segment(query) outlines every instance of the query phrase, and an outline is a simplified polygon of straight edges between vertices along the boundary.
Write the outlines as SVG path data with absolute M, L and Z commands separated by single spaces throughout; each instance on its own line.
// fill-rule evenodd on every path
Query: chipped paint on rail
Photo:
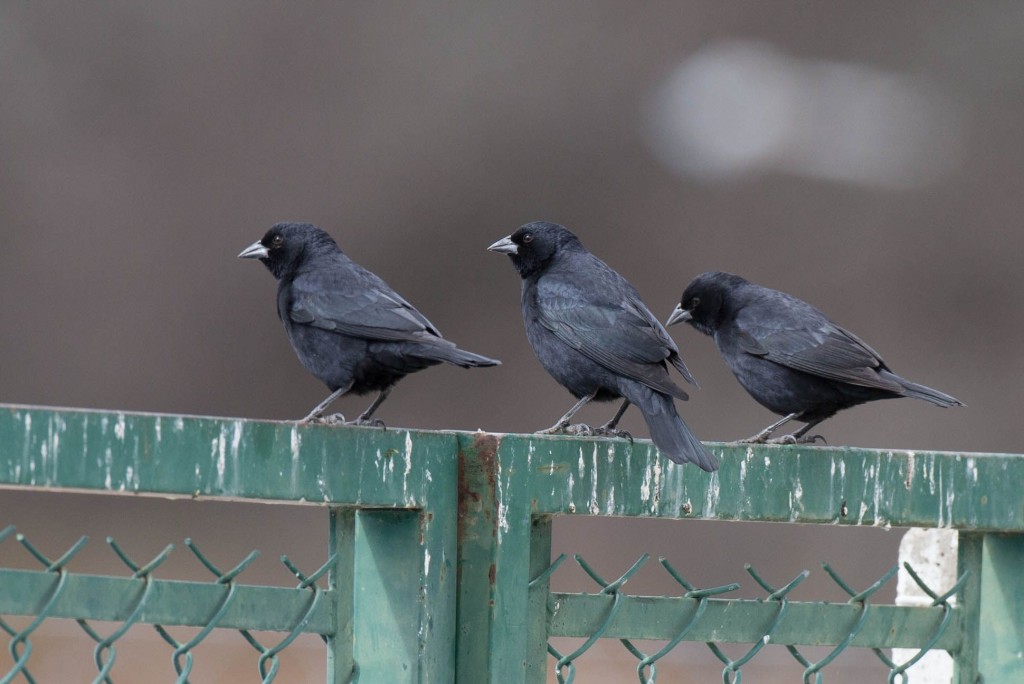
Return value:
M 601 511 L 598 496 L 598 478 L 592 476 L 591 481 L 591 492 L 588 510 L 591 515 L 596 515 Z M 595 473 L 598 468 L 598 451 L 599 443 L 594 441 L 591 457 L 592 467 Z M 582 457 L 582 448 L 581 455 Z
M 497 469 L 496 478 L 497 528 L 497 540 L 500 545 L 504 535 L 510 531 L 509 508 L 509 499 L 508 492 L 510 488 L 509 480 L 511 476 L 510 468 L 504 467 L 501 459 L 496 459 L 496 465 Z
M 666 461 L 648 441 L 531 435 L 501 435 L 501 457 L 494 463 L 496 500 L 493 510 L 501 534 L 519 534 L 512 508 L 501 508 L 509 497 L 526 497 L 534 515 L 580 514 L 897 526 L 951 527 L 956 529 L 1024 531 L 1024 504 L 1016 491 L 1024 477 L 1024 456 L 774 445 L 709 445 L 722 463 L 717 474 Z M 61 488 L 89 491 L 263 499 L 376 507 L 421 508 L 435 490 L 449 485 L 457 464 L 457 445 L 491 438 L 481 433 L 440 433 L 180 416 L 0 406 L 0 486 Z
M 705 517 L 713 518 L 716 513 L 716 506 L 718 502 L 720 493 L 719 484 L 719 471 L 713 471 L 710 475 L 704 506 L 703 515 Z
M 616 510 L 615 504 L 616 490 L 616 484 L 613 480 L 609 486 L 605 504 L 605 514 L 610 516 L 614 514 Z M 606 456 L 608 463 L 612 463 L 615 457 L 615 452 L 614 445 L 609 443 L 606 448 Z M 596 486 L 596 477 L 595 479 L 595 488 Z
M 226 464 L 226 440 L 224 432 L 226 426 L 221 428 L 218 435 L 212 441 L 212 457 L 215 461 L 215 466 L 217 475 L 216 482 L 218 488 L 223 489 Z
M 643 473 L 643 479 L 640 488 L 641 497 L 643 502 L 648 503 L 651 501 L 651 487 L 652 473 L 650 468 L 646 468 Z
M 412 471 L 413 442 L 411 433 L 406 432 L 404 443 L 404 455 L 405 463 L 402 486 L 403 499 L 408 505 L 413 506 L 414 500 L 409 491 L 410 476 Z

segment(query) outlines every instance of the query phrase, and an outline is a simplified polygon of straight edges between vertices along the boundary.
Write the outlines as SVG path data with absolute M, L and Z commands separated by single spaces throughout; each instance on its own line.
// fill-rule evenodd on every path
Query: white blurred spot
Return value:
M 909 187 L 927 184 L 949 172 L 959 159 L 960 117 L 954 102 L 920 80 L 862 65 L 804 60 L 788 56 L 770 46 L 757 42 L 731 41 L 713 45 L 685 60 L 651 96 L 647 107 L 648 139 L 656 155 L 670 168 L 689 175 L 714 178 L 732 176 L 756 170 L 773 170 L 874 186 Z

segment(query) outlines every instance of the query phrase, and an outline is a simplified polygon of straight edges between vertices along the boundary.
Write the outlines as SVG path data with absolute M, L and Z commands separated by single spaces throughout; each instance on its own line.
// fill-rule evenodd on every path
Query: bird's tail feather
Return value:
M 648 426 L 652 440 L 662 454 L 676 463 L 693 463 L 702 469 L 709 472 L 717 470 L 719 466 L 717 459 L 692 433 L 686 424 L 677 413 L 673 399 L 669 396 L 656 392 L 645 386 L 640 386 L 629 393 L 635 396 L 627 396 L 641 411 Z
M 501 361 L 460 349 L 453 344 L 446 341 L 446 344 L 436 344 L 424 345 L 422 349 L 416 354 L 424 358 L 451 363 L 464 368 L 477 367 L 487 367 L 500 365 Z
M 899 384 L 904 389 L 906 396 L 924 400 L 941 407 L 945 407 L 964 406 L 963 402 L 951 396 L 926 386 L 911 382 L 888 371 L 881 371 L 880 375 Z

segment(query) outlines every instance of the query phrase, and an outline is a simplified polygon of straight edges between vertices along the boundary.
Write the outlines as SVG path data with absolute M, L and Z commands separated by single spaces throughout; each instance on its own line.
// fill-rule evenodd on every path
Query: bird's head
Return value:
M 239 258 L 259 259 L 277 279 L 293 275 L 307 255 L 338 250 L 337 245 L 327 233 L 311 224 L 305 223 L 278 223 L 269 229 L 262 239 L 249 246 L 238 255 Z
M 713 335 L 730 315 L 731 305 L 730 293 L 736 287 L 747 282 L 738 276 L 722 272 L 706 272 L 693 279 L 684 290 L 679 304 L 675 308 L 666 323 L 667 326 L 683 322 L 687 322 L 704 334 Z
M 513 233 L 489 246 L 488 250 L 508 255 L 519 273 L 524 278 L 544 270 L 555 256 L 566 247 L 581 246 L 577 237 L 563 226 L 553 223 L 541 221 L 536 221 L 522 226 Z

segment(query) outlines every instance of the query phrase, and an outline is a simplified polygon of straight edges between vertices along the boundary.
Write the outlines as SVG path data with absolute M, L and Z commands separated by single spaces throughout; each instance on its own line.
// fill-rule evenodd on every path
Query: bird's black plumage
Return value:
M 397 381 L 406 375 L 443 362 L 465 367 L 495 366 L 499 361 L 462 350 L 443 338 L 431 322 L 377 276 L 350 260 L 327 233 L 312 225 L 301 223 L 280 223 L 275 225 L 258 241 L 242 252 L 238 257 L 259 259 L 278 280 L 277 310 L 293 348 L 304 366 L 333 391 L 331 395 L 303 420 L 318 417 L 334 399 L 346 393 L 362 394 L 376 390 L 380 395 L 356 422 L 366 423 Z
M 694 382 L 670 336 L 641 300 L 636 290 L 620 275 L 585 249 L 574 234 L 558 224 L 534 221 L 491 246 L 491 250 L 508 254 L 522 278 L 522 312 L 529 342 L 544 369 L 581 401 L 551 429 L 565 428 L 574 412 L 588 401 L 622 398 L 638 406 L 645 418 L 655 444 L 663 454 L 677 463 L 692 462 L 710 472 L 719 466 L 714 456 L 695 438 L 677 413 L 672 398 L 687 399 L 687 394 L 669 377 L 668 364 L 672 364 L 688 381 Z M 611 430 L 621 415 L 621 411 L 604 427 Z
M 785 418 L 747 441 L 766 441 L 773 431 L 789 420 L 796 419 L 807 424 L 793 434 L 774 441 L 811 441 L 804 436 L 814 426 L 841 410 L 869 401 L 902 397 L 918 398 L 942 407 L 962 406 L 960 401 L 939 391 L 909 381 L 891 372 L 879 354 L 855 335 L 835 323 L 813 306 L 790 295 L 754 284 L 736 275 L 720 272 L 707 272 L 696 277 L 686 288 L 668 323 L 687 322 L 700 331 L 713 337 L 721 354 L 739 382 L 757 402 Z

